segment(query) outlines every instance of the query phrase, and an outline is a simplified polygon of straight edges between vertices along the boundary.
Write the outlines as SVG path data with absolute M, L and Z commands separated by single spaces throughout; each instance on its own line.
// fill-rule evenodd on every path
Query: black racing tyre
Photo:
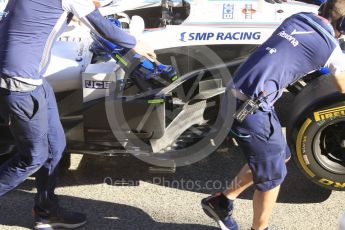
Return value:
M 310 114 L 300 128 L 296 140 L 296 153 L 297 157 L 295 159 L 298 165 L 307 176 L 314 182 L 324 187 L 335 190 L 345 190 L 345 103 L 335 104 L 327 108 L 323 108 Z
M 296 97 L 293 106 L 292 115 L 287 132 L 288 142 L 293 153 L 295 162 L 304 174 L 313 182 L 320 186 L 328 189 L 345 191 L 345 100 L 344 96 L 336 92 L 329 78 L 322 78 L 313 82 Z

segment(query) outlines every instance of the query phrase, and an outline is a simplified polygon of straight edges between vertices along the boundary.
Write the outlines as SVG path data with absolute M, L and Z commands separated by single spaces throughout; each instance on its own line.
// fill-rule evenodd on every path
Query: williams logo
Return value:
M 259 40 L 261 37 L 261 32 L 231 32 L 225 33 L 221 32 L 215 33 L 211 32 L 207 32 L 191 33 L 183 32 L 180 34 L 180 38 L 179 40 L 183 42 L 194 41 L 219 41 L 240 40 Z
M 333 119 L 338 117 L 345 116 L 345 106 L 341 106 L 343 107 L 339 107 L 326 110 L 320 111 L 314 113 L 314 117 L 316 122 L 323 120 L 329 119 Z
M 269 51 L 270 54 L 274 54 L 277 53 L 277 49 L 275 48 L 267 47 L 266 50 Z

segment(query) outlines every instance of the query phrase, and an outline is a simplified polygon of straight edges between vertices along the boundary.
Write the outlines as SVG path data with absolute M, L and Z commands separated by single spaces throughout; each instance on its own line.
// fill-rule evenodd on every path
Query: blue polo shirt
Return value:
M 255 50 L 253 54 L 239 68 L 236 72 L 233 79 L 233 87 L 238 89 L 248 96 L 255 98 L 264 90 L 267 96 L 272 93 L 263 103 L 263 109 L 269 109 L 273 104 L 282 94 L 282 90 L 306 74 L 321 67 L 328 67 L 333 74 L 345 70 L 344 56 L 337 41 L 334 36 L 334 30 L 328 21 L 312 13 L 298 13 L 286 19 L 277 29 L 268 40 Z
M 95 7 L 91 0 L 10 0 L 5 8 L 3 16 L 0 20 L 0 87 L 15 91 L 25 91 L 30 90 L 35 86 L 42 84 L 42 77 L 45 72 L 50 59 L 51 49 L 58 36 L 62 33 L 73 16 L 76 16 L 92 30 L 118 45 L 128 48 L 133 48 L 136 43 L 135 38 L 117 27 L 103 17 Z

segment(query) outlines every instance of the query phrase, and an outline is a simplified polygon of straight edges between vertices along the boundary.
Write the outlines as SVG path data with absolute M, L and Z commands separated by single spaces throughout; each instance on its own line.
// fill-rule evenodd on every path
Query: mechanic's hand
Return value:
M 156 58 L 156 53 L 155 55 L 154 51 L 151 46 L 150 46 L 145 42 L 138 40 L 136 45 L 133 49 L 134 51 L 144 57 L 145 57 L 151 61 L 153 61 L 154 62 Z

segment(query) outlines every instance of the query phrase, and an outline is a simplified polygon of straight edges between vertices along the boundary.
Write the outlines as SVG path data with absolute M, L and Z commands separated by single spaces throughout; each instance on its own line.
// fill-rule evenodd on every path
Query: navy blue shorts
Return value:
M 291 153 L 288 146 L 287 146 L 285 137 L 282 131 L 282 127 L 273 108 L 271 111 L 264 111 L 258 110 L 255 114 L 249 115 L 241 124 L 235 121 L 232 127 L 231 132 L 241 148 L 245 155 L 249 166 L 253 174 L 253 178 L 256 189 L 264 192 L 282 184 L 287 173 L 285 160 L 290 159 Z

